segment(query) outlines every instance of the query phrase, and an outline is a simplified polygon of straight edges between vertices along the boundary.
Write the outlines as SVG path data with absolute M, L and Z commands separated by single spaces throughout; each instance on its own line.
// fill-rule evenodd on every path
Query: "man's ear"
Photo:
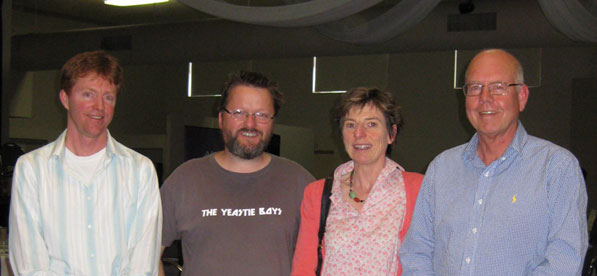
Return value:
M 66 110 L 69 110 L 69 104 L 68 99 L 69 95 L 63 90 L 61 90 L 59 94 L 59 97 L 61 102 L 63 106 Z
M 523 84 L 518 92 L 518 96 L 517 94 L 519 105 L 519 112 L 522 112 L 525 108 L 526 104 L 528 100 L 529 94 L 530 93 L 527 85 L 525 84 Z
M 220 110 L 218 113 L 218 120 L 219 128 L 222 129 L 222 113 Z

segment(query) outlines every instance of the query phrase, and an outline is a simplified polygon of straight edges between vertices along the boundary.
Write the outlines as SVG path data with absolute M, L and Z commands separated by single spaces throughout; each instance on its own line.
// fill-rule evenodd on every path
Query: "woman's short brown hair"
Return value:
M 86 76 L 91 73 L 94 73 L 104 78 L 114 85 L 118 91 L 121 86 L 122 80 L 123 79 L 122 74 L 123 70 L 117 59 L 103 51 L 93 51 L 78 54 L 68 60 L 63 66 L 61 70 L 61 88 L 69 95 L 72 88 L 78 79 Z
M 387 130 L 391 138 L 397 138 L 392 136 L 393 132 L 393 125 L 396 125 L 396 137 L 398 134 L 403 124 L 403 119 L 401 113 L 401 109 L 395 102 L 392 96 L 389 92 L 382 91 L 376 88 L 358 87 L 351 89 L 341 96 L 340 100 L 337 104 L 335 110 L 335 120 L 338 124 L 340 131 L 342 131 L 345 116 L 349 113 L 351 109 L 356 107 L 360 109 L 370 104 L 378 108 L 384 116 Z

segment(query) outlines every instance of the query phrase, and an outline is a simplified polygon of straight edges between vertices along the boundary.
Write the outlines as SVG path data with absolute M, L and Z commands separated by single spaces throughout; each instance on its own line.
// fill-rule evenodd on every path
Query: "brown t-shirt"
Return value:
M 271 162 L 262 170 L 252 173 L 236 173 L 225 170 L 217 164 L 213 154 L 203 158 L 190 160 L 179 167 L 170 175 L 161 189 L 164 219 L 162 245 L 169 246 L 174 240 L 181 239 L 184 263 L 183 275 L 257 275 L 261 276 L 276 275 L 289 275 L 300 221 L 300 206 L 305 186 L 314 180 L 313 176 L 298 164 L 283 158 L 272 156 Z

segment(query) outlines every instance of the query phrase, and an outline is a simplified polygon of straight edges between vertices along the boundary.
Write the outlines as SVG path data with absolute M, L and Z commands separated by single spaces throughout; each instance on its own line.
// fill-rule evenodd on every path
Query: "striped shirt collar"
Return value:
M 107 160 L 111 160 L 114 155 L 122 157 L 128 156 L 128 154 L 120 148 L 120 145 L 112 137 L 109 131 L 106 128 L 107 134 L 106 152 Z M 65 142 L 67 130 L 65 129 L 56 140 L 50 156 L 56 156 L 59 160 L 64 160 L 66 147 Z

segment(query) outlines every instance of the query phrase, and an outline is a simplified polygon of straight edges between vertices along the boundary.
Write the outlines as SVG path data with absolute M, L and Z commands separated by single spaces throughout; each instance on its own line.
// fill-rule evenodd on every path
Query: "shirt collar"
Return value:
M 64 160 L 65 152 L 66 150 L 65 141 L 67 130 L 65 129 L 59 136 L 56 140 L 50 156 L 55 156 L 61 160 Z M 125 155 L 123 151 L 118 148 L 115 141 L 110 134 L 109 130 L 105 130 L 107 131 L 107 139 L 106 150 L 107 160 L 111 159 L 113 155 L 121 156 Z
M 339 217 L 352 217 L 360 215 L 358 214 L 377 216 L 381 215 L 376 211 L 379 211 L 378 203 L 383 201 L 383 199 L 389 196 L 399 196 L 398 189 L 404 189 L 402 182 L 394 181 L 387 181 L 389 176 L 395 174 L 400 174 L 404 169 L 397 163 L 386 157 L 386 164 L 379 174 L 368 196 L 367 202 L 361 212 L 358 212 L 342 199 L 341 176 L 348 174 L 354 169 L 354 161 L 349 161 L 339 166 L 334 173 L 334 183 L 332 187 L 332 194 L 330 198 L 331 200 L 340 211 Z
M 526 142 L 528 138 L 528 135 L 524 127 L 520 121 L 518 123 L 517 130 L 515 136 L 506 150 L 503 155 L 505 155 L 513 151 L 522 156 L 523 147 Z M 478 133 L 475 133 L 469 142 L 466 146 L 463 153 L 463 159 L 470 161 L 474 160 L 477 156 L 478 138 Z
M 386 161 L 384 168 L 382 170 L 379 175 L 388 175 L 396 169 L 400 171 L 404 171 L 404 168 L 394 161 L 387 157 L 385 157 Z M 340 176 L 344 175 L 351 172 L 354 168 L 354 161 L 352 160 L 341 165 L 335 170 L 334 177 L 336 179 L 340 179 Z

